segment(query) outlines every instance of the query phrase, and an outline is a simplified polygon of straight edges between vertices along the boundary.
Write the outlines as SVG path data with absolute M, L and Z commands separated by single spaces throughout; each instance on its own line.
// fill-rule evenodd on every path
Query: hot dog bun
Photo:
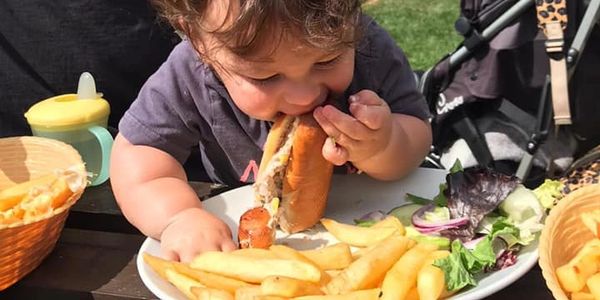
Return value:
M 283 231 L 290 233 L 302 231 L 316 224 L 322 216 L 325 208 L 333 170 L 333 165 L 323 158 L 321 150 L 327 136 L 310 114 L 298 116 L 281 115 L 273 125 L 266 140 L 258 175 L 254 187 L 258 207 L 263 209 L 259 211 L 255 208 L 244 214 L 240 220 L 240 226 L 238 232 L 238 238 L 241 247 L 268 247 L 273 241 L 275 231 L 271 229 L 278 224 Z M 269 214 L 270 218 L 267 223 L 264 219 L 265 212 Z M 261 218 L 259 222 L 252 218 Z
M 278 222 L 281 229 L 291 233 L 301 231 L 311 227 L 318 222 L 323 215 L 330 186 L 333 169 L 333 165 L 322 156 L 322 148 L 327 135 L 313 118 L 311 114 L 306 114 L 298 117 L 299 121 L 293 137 L 294 141 L 283 182 L 282 198 L 278 212 Z

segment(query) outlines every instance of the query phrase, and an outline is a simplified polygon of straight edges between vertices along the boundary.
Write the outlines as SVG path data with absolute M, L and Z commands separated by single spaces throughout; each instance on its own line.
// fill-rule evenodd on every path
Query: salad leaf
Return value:
M 411 202 L 415 204 L 422 205 L 427 205 L 431 203 L 432 201 L 433 200 L 429 199 L 414 195 L 414 194 L 407 193 L 406 195 L 406 199 Z
M 473 237 L 476 229 L 482 219 L 491 212 L 516 188 L 519 183 L 518 179 L 514 176 L 510 176 L 485 168 L 471 168 L 463 171 L 447 175 L 446 180 L 449 188 L 448 197 L 448 207 L 450 211 L 450 215 L 452 219 L 464 217 L 470 218 L 470 224 L 457 228 L 444 230 L 440 233 L 445 237 L 457 238 L 463 241 L 470 241 Z
M 439 185 L 439 191 L 438 195 L 435 196 L 432 201 L 433 201 L 436 206 L 441 207 L 446 207 L 448 204 L 448 200 L 446 194 L 447 188 L 447 184 L 445 183 Z
M 461 161 L 458 159 L 456 159 L 453 165 L 450 169 L 449 172 L 451 173 L 455 173 L 463 171 L 465 169 L 462 166 Z
M 473 257 L 468 250 L 464 247 L 460 241 L 454 240 L 451 244 L 451 254 L 444 258 L 435 260 L 433 265 L 439 267 L 444 272 L 446 285 L 446 289 L 450 291 L 459 290 L 467 286 L 475 286 L 476 282 L 472 274 L 466 266 L 474 266 L 474 261 Z
M 537 197 L 543 207 L 547 209 L 551 209 L 557 202 L 561 198 L 562 194 L 561 192 L 565 185 L 558 180 L 545 179 L 544 183 L 543 183 L 535 189 L 533 191 Z
M 476 286 L 474 275 L 483 271 L 492 269 L 496 264 L 496 252 L 493 246 L 494 240 L 504 235 L 518 235 L 519 230 L 513 225 L 507 222 L 505 218 L 500 217 L 492 226 L 491 232 L 480 241 L 477 244 L 472 251 L 463 246 L 460 240 L 454 240 L 451 244 L 451 254 L 445 258 L 436 260 L 433 264 L 444 271 L 446 284 L 448 290 L 452 291 L 463 288 L 467 286 Z

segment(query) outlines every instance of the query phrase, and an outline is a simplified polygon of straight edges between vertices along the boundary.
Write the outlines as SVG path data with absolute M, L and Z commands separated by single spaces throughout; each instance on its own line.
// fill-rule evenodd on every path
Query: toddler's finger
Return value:
M 221 249 L 224 252 L 229 252 L 237 249 L 237 247 L 235 243 L 231 240 L 227 240 L 222 244 Z
M 350 103 L 350 111 L 354 117 L 367 127 L 372 130 L 376 130 L 382 127 L 387 120 L 388 120 L 391 113 L 389 107 L 385 106 L 370 106 L 362 104 L 356 103 Z
M 340 166 L 346 163 L 349 157 L 348 153 L 346 149 L 336 144 L 332 138 L 327 138 L 322 149 L 322 154 L 325 159 L 329 161 L 335 165 Z
M 172 261 L 180 261 L 180 257 L 179 257 L 178 253 L 172 250 L 166 250 L 162 249 L 161 251 L 162 253 L 162 257 L 165 259 Z
M 318 123 L 329 136 L 336 138 L 336 142 L 344 146 L 348 146 L 352 143 L 363 138 L 369 134 L 368 130 L 361 122 L 349 115 L 342 112 L 331 106 L 324 107 L 320 107 L 316 108 L 313 114 Z
M 370 90 L 362 90 L 357 93 L 349 97 L 349 102 L 352 103 L 357 103 L 370 106 L 375 106 L 386 105 L 385 101 L 379 97 L 376 93 Z
M 179 253 L 180 259 L 180 261 L 184 263 L 188 263 L 192 261 L 199 253 L 200 255 L 200 251 L 196 251 L 188 249 L 185 250 Z

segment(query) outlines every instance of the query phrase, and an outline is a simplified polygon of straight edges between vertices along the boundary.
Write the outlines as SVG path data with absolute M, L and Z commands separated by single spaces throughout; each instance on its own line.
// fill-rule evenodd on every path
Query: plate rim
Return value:
M 477 286 L 463 292 L 473 291 L 471 293 L 463 294 L 459 293 L 445 299 L 452 300 L 477 300 L 494 294 L 502 290 L 515 282 L 524 276 L 528 272 L 529 272 L 538 261 L 539 257 L 538 244 L 539 246 L 539 235 L 538 233 L 535 240 L 532 244 L 525 246 L 531 249 L 527 254 L 526 260 L 518 268 L 513 270 L 506 276 L 507 280 L 500 280 L 492 282 L 483 287 L 481 287 L 477 290 Z M 150 247 L 152 243 L 160 243 L 151 237 L 147 237 L 138 250 L 136 262 L 138 273 L 144 284 L 154 295 L 161 299 L 176 299 L 173 295 L 167 294 L 164 291 L 154 284 L 153 279 L 149 276 L 148 272 L 156 273 L 144 262 L 142 254 L 146 249 Z M 251 185 L 244 185 L 213 196 L 204 200 L 203 202 L 218 197 L 225 197 L 229 194 L 239 193 L 243 189 L 251 189 Z

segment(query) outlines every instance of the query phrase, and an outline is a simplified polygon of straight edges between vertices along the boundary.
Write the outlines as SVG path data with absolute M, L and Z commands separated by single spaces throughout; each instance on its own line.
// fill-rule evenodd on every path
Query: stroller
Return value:
M 566 170 L 576 156 L 597 144 L 600 136 L 600 124 L 596 116 L 600 111 L 600 99 L 594 99 L 594 85 L 600 84 L 600 31 L 597 24 L 600 17 L 600 0 L 580 0 L 566 1 L 568 22 L 564 34 L 564 50 L 557 54 L 546 53 L 549 42 L 538 28 L 536 5 L 558 3 L 562 0 L 461 0 L 461 15 L 455 24 L 457 31 L 464 36 L 464 40 L 455 51 L 444 57 L 419 78 L 419 87 L 427 101 L 432 114 L 433 146 L 425 162 L 426 166 L 449 169 L 458 158 L 464 167 L 477 166 L 490 167 L 521 178 L 526 186 L 537 186 L 545 177 L 556 177 Z M 552 81 L 550 76 L 549 57 L 565 59 L 572 125 L 553 126 Z

